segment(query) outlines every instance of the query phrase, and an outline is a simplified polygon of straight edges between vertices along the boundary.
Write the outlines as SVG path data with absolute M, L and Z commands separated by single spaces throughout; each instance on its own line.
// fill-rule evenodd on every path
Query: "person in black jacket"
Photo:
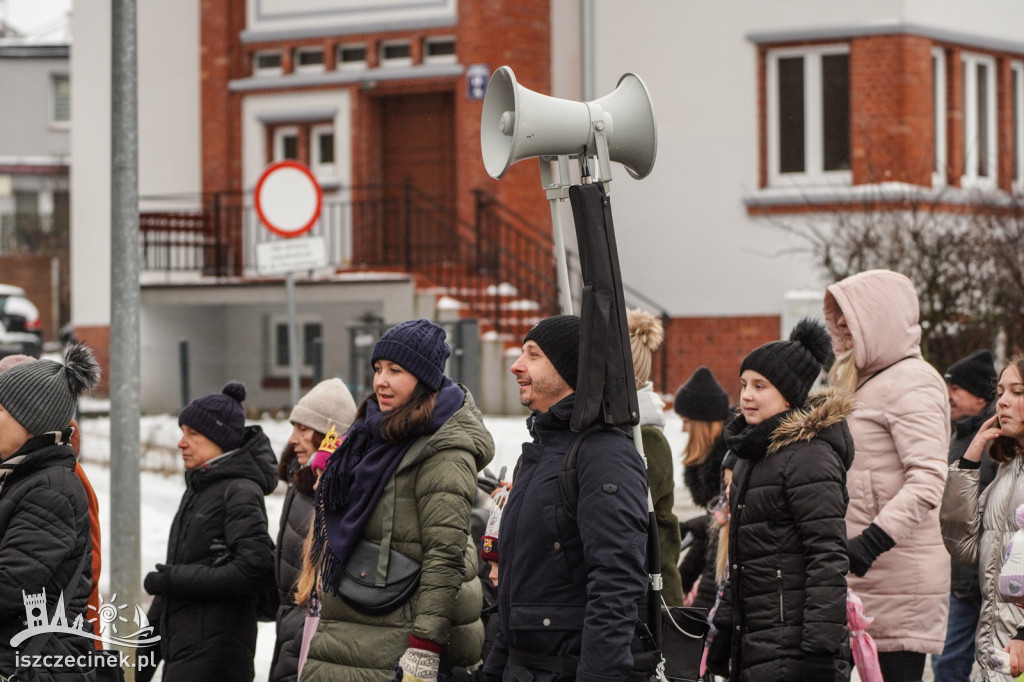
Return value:
M 949 366 L 944 375 L 948 390 L 953 431 L 949 449 L 949 464 L 960 460 L 983 423 L 995 413 L 995 388 L 998 377 L 991 352 L 982 348 Z M 951 560 L 951 586 L 949 614 L 945 644 L 942 654 L 932 656 L 932 667 L 936 680 L 943 682 L 968 682 L 975 660 L 975 633 L 980 617 L 982 598 L 978 568 Z M 987 449 L 983 452 L 980 466 L 979 491 L 984 490 L 995 477 L 999 465 L 988 455 Z
M 245 386 L 239 382 L 228 382 L 219 393 L 195 399 L 178 416 L 183 435 L 178 444 L 184 458 L 186 489 L 170 530 L 166 563 L 146 575 L 143 587 L 155 597 L 148 616 L 161 638 L 159 654 L 164 663 L 163 680 L 251 682 L 257 633 L 256 594 L 274 586 L 272 546 L 263 497 L 277 487 L 276 459 L 268 439 L 259 426 L 245 426 Z M 150 680 L 156 666 L 138 671 L 136 680 Z
M 797 324 L 788 340 L 770 343 L 753 350 L 741 364 L 741 412 L 726 425 L 726 439 L 737 460 L 730 494 L 729 575 L 713 621 L 717 632 L 708 649 L 709 670 L 732 681 L 779 680 L 833 682 L 849 667 L 846 609 L 848 566 L 845 515 L 848 499 L 845 475 L 854 458 L 853 440 L 845 419 L 853 410 L 853 397 L 835 388 L 807 397 L 830 352 L 830 341 L 823 324 L 807 319 Z
M 61 631 L 34 636 L 46 638 L 40 654 L 51 662 L 45 667 L 25 665 L 15 658 L 35 637 L 16 648 L 10 646 L 11 639 L 30 626 L 29 599 L 45 592 L 45 611 L 33 625 L 49 625 L 62 614 L 70 627 L 81 617 L 89 635 L 93 634 L 86 603 L 92 587 L 90 521 L 86 491 L 75 473 L 76 456 L 70 445 L 71 423 L 79 396 L 97 385 L 100 369 L 89 348 L 76 344 L 66 350 L 63 364 L 45 359 L 17 365 L 0 374 L 0 644 L 0 676 L 11 677 L 20 664 L 17 680 L 94 681 L 95 673 L 80 666 L 94 646 L 92 638 Z M 75 584 L 69 584 L 81 565 L 83 570 Z
M 297 402 L 288 419 L 294 427 L 278 464 L 278 477 L 288 485 L 281 513 L 280 526 L 275 549 L 275 568 L 280 604 L 276 618 L 276 642 L 269 680 L 273 682 L 293 682 L 297 679 L 299 654 L 307 609 L 296 604 L 295 595 L 296 581 L 302 569 L 303 547 L 312 516 L 314 487 L 316 475 L 308 464 L 328 433 L 345 434 L 354 420 L 356 411 L 355 401 L 345 383 L 340 378 L 332 378 L 320 382 Z
M 579 493 L 574 521 L 566 512 L 558 481 L 564 457 L 578 434 L 568 427 L 574 404 L 580 334 L 580 317 L 564 315 L 543 319 L 525 336 L 522 356 L 510 367 L 519 387 L 520 402 L 533 411 L 526 422 L 534 441 L 525 443 L 500 520 L 501 563 L 498 596 L 499 630 L 483 669 L 484 680 L 544 682 L 559 679 L 586 681 L 627 680 L 634 664 L 633 645 L 637 620 L 646 620 L 648 494 L 645 466 L 630 437 L 617 430 L 599 431 L 582 442 L 575 462 Z
M 682 417 L 682 427 L 687 436 L 687 442 L 683 454 L 683 480 L 695 505 L 707 511 L 680 524 L 682 534 L 693 538 L 678 567 L 684 594 L 690 594 L 695 582 L 701 581 L 690 606 L 710 609 L 714 602 L 716 591 L 713 567 L 717 550 L 717 534 L 708 533 L 714 525 L 710 510 L 719 498 L 721 491 L 722 463 L 728 449 L 723 435 L 725 422 L 731 415 L 728 396 L 708 367 L 702 365 L 676 392 L 673 405 L 674 411 Z

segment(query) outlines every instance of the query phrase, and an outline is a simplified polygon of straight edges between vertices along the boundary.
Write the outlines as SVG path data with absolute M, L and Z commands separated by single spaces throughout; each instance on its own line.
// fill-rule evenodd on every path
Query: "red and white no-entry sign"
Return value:
M 322 202 L 322 191 L 311 171 L 304 165 L 295 161 L 280 161 L 268 166 L 259 179 L 255 189 L 254 198 L 255 207 L 261 221 L 269 230 L 283 237 L 293 237 L 301 235 L 309 231 L 319 218 Z

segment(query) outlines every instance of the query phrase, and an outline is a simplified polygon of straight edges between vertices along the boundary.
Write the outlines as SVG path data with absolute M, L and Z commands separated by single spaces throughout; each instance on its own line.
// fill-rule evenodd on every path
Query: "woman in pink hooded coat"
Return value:
M 829 375 L 832 382 L 853 392 L 856 406 L 848 421 L 855 445 L 855 457 L 847 479 L 850 501 L 846 517 L 850 560 L 849 588 L 863 599 L 865 613 L 875 619 L 868 631 L 877 644 L 884 682 L 910 682 L 922 679 L 926 655 L 941 653 L 945 641 L 949 583 L 948 558 L 939 529 L 939 509 L 946 477 L 950 422 L 947 390 L 942 376 L 922 358 L 920 348 L 919 304 L 914 286 L 906 276 L 885 269 L 859 273 L 827 287 L 823 310 L 837 359 Z

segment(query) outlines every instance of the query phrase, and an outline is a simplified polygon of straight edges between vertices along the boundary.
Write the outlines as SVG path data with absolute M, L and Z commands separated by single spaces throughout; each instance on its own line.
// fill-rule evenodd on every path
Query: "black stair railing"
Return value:
M 470 314 L 497 331 L 517 332 L 537 319 L 559 312 L 552 237 L 485 192 L 475 191 L 474 225 L 460 219 L 452 207 L 410 186 L 360 186 L 324 192 L 321 213 L 309 234 L 324 238 L 329 266 L 335 270 L 380 268 L 402 270 L 415 275 L 423 286 L 430 286 L 471 307 Z M 188 198 L 147 197 L 145 202 L 161 209 L 140 212 L 142 270 L 160 272 L 188 272 L 211 278 L 256 277 L 255 245 L 280 238 L 261 226 L 249 193 L 223 192 Z M 174 200 L 190 205 L 175 208 Z

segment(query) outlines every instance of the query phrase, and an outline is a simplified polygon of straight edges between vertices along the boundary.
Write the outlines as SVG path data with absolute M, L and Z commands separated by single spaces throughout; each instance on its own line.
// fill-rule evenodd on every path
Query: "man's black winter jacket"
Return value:
M 577 681 L 625 680 L 633 663 L 631 652 L 637 618 L 644 618 L 647 579 L 646 558 L 648 517 L 648 496 L 645 466 L 631 439 L 615 431 L 598 432 L 583 441 L 576 461 L 579 490 L 576 523 L 565 514 L 558 477 L 565 455 L 578 434 L 568 428 L 574 402 L 574 393 L 556 404 L 546 413 L 533 413 L 527 421 L 534 442 L 524 444 L 499 529 L 500 555 L 498 589 L 499 632 L 484 670 L 509 682 L 514 677 L 506 664 L 511 650 L 558 656 L 579 655 Z M 532 669 L 535 682 L 556 679 L 558 674 Z

